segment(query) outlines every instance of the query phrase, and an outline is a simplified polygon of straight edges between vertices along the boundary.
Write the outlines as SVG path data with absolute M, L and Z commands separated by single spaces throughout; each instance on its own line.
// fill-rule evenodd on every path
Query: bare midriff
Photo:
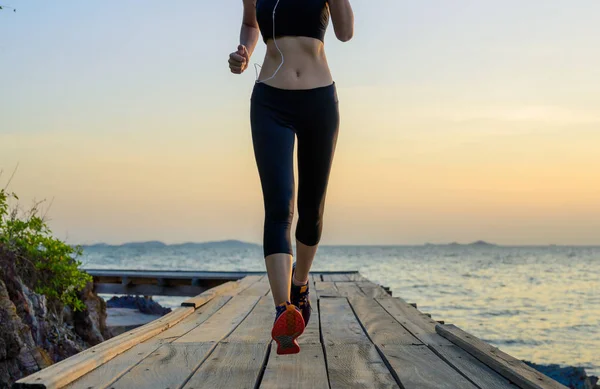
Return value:
M 267 40 L 267 50 L 258 81 L 266 80 L 264 84 L 283 89 L 310 89 L 331 85 L 333 81 L 326 57 L 323 42 L 317 39 L 306 37 L 296 37 L 286 36 L 276 38 L 277 45 L 283 54 L 284 62 L 274 78 L 269 79 L 281 64 L 281 55 L 272 39 Z

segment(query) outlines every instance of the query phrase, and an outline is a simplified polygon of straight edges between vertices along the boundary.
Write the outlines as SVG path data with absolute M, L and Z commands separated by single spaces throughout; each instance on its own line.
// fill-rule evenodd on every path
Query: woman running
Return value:
M 264 256 L 270 285 L 276 309 L 272 337 L 278 343 L 277 354 L 299 353 L 299 347 L 296 338 L 301 335 L 309 321 L 311 312 L 308 282 L 309 273 L 321 236 L 326 192 L 337 139 L 340 118 L 336 89 L 324 51 L 324 38 L 330 16 L 336 37 L 344 43 L 353 37 L 354 17 L 349 0 L 243 0 L 244 7 L 239 46 L 229 57 L 229 66 L 232 73 L 239 74 L 247 70 L 260 33 L 268 49 L 251 96 L 250 118 L 254 152 L 263 194 L 265 214 L 263 241 Z M 296 246 L 296 261 L 294 265 L 291 238 L 291 226 L 294 212 L 295 186 L 293 167 L 294 143 L 297 136 L 298 142 L 298 221 L 295 232 Z

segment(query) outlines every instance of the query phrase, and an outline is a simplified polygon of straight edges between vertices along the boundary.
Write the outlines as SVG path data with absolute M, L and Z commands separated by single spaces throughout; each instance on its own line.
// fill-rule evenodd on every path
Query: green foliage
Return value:
M 78 297 L 77 292 L 83 289 L 88 282 L 92 281 L 92 276 L 78 269 L 81 264 L 76 258 L 82 254 L 82 250 L 80 246 L 73 247 L 53 237 L 51 232 L 44 220 L 39 215 L 39 211 L 36 204 L 26 217 L 20 219 L 16 212 L 9 212 L 8 202 L 10 198 L 19 199 L 14 193 L 7 193 L 4 189 L 0 189 L 0 244 L 14 253 L 17 259 L 17 266 L 19 270 L 30 269 L 30 277 L 33 281 L 35 292 L 46 295 L 50 299 L 56 299 L 62 303 L 71 307 L 76 311 L 85 309 L 85 305 Z

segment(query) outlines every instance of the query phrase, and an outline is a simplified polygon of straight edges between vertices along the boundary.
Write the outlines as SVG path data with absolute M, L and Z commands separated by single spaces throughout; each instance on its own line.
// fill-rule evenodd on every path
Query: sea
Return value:
M 600 375 L 600 247 L 578 246 L 501 246 L 479 243 L 466 245 L 461 244 L 406 246 L 320 246 L 313 265 L 315 271 L 339 271 L 356 270 L 375 283 L 390 287 L 393 295 L 418 304 L 419 311 L 430 313 L 434 319 L 454 324 L 517 358 L 541 364 L 554 364 L 584 367 L 589 375 Z M 158 242 L 143 242 L 112 246 L 104 244 L 85 246 L 81 260 L 84 268 L 231 271 L 265 271 L 261 246 L 237 241 L 214 242 L 168 245 Z M 164 306 L 176 307 L 183 298 L 155 296 L 156 300 Z

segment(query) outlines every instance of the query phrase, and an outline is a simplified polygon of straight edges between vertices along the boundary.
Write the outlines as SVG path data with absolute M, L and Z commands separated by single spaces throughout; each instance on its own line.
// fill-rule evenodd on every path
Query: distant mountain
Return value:
M 113 248 L 117 247 L 132 248 L 161 248 L 165 247 L 188 248 L 200 247 L 205 248 L 230 247 L 234 247 L 238 248 L 243 247 L 253 247 L 258 246 L 257 244 L 245 242 L 237 240 L 224 240 L 224 241 L 194 242 L 171 244 L 166 244 L 160 241 L 130 242 L 117 245 L 112 245 L 104 243 L 99 243 L 87 245 L 81 245 L 83 249 L 90 248 Z
M 149 248 L 147 247 L 156 248 L 165 247 L 166 245 L 165 243 L 158 241 L 147 241 L 145 242 L 133 242 L 125 243 L 118 246 L 123 247 L 132 247 L 130 248 L 140 247 Z
M 490 243 L 480 240 L 477 241 L 470 244 L 468 245 L 471 246 L 497 246 L 497 244 Z
M 462 244 L 455 242 L 448 243 L 442 244 L 433 244 L 428 242 L 423 245 L 429 247 L 434 246 L 455 247 L 463 246 L 490 247 L 497 246 L 497 244 L 490 243 L 480 240 L 477 241 L 472 243 L 466 244 Z
M 258 246 L 257 244 L 235 240 L 225 240 L 223 241 L 213 241 L 197 243 L 189 242 L 190 243 L 173 244 L 168 246 L 175 247 L 202 247 L 206 248 L 225 247 L 231 248 L 232 247 L 240 248 L 241 247 L 253 247 Z

